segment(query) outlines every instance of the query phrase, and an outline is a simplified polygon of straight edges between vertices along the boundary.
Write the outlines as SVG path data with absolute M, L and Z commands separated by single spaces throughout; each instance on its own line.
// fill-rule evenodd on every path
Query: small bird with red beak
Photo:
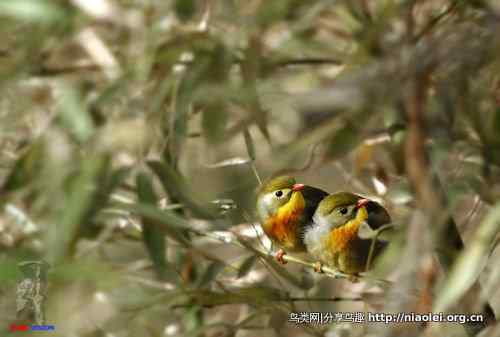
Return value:
M 312 225 L 312 217 L 319 203 L 328 193 L 316 188 L 302 184 L 297 183 L 293 177 L 287 176 L 279 176 L 271 179 L 262 185 L 258 192 L 256 208 L 264 232 L 279 249 L 276 254 L 277 261 L 283 264 L 287 263 L 283 258 L 285 251 L 298 252 L 306 252 L 306 248 L 304 242 L 304 234 L 307 227 Z
M 375 230 L 390 222 L 390 217 L 384 207 L 373 201 L 348 192 L 338 192 L 324 198 L 319 204 L 313 216 L 313 225 L 307 228 L 304 237 L 304 241 L 308 251 L 318 262 L 315 269 L 319 272 L 323 264 L 337 269 L 344 273 L 352 275 L 354 280 L 358 273 L 366 271 L 367 261 L 372 243 L 372 239 L 361 238 L 359 235 L 361 226 L 367 224 L 371 230 Z M 384 240 L 375 242 L 373 258 L 375 258 L 380 254 L 387 244 Z

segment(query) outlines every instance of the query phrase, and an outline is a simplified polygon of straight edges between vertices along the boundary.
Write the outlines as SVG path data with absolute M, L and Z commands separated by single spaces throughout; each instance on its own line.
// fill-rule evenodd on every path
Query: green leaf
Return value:
M 188 308 L 184 314 L 182 318 L 183 322 L 183 325 L 190 336 L 197 337 L 202 337 L 201 335 L 193 334 L 193 332 L 198 330 L 199 328 L 203 326 L 203 311 L 201 307 L 194 305 Z
M 249 156 L 252 161 L 255 161 L 256 157 L 255 146 L 251 135 L 247 127 L 244 131 L 244 136 L 247 152 Z
M 54 266 L 61 262 L 71 254 L 76 242 L 81 227 L 86 225 L 93 214 L 93 202 L 97 192 L 95 191 L 102 187 L 98 184 L 99 176 L 105 172 L 109 166 L 109 158 L 106 156 L 91 157 L 82 161 L 79 174 L 70 180 L 65 200 L 59 201 L 63 203 L 56 223 L 49 226 L 46 235 L 46 244 L 49 248 L 47 252 L 47 262 Z
M 237 278 L 241 278 L 247 275 L 250 270 L 251 270 L 257 260 L 257 259 L 256 255 L 251 255 L 244 260 L 238 270 Z
M 84 142 L 90 138 L 94 132 L 94 127 L 92 119 L 86 108 L 80 93 L 74 88 L 63 86 L 63 90 L 59 105 L 59 113 L 58 117 L 60 122 L 78 142 Z
M 183 78 L 172 88 L 173 94 L 170 120 L 168 124 L 168 132 L 167 136 L 169 140 L 168 155 L 172 163 L 176 165 L 187 136 L 188 128 L 188 119 L 191 103 L 192 105 L 191 94 L 196 85 L 195 81 L 189 79 L 192 77 L 189 73 Z
M 82 224 L 79 229 L 78 235 L 88 237 L 95 238 L 102 228 L 93 222 L 93 216 L 99 212 L 102 209 L 108 205 L 110 198 L 112 192 L 125 180 L 129 173 L 130 169 L 126 167 L 119 168 L 113 171 L 110 171 L 110 162 L 109 157 L 105 156 L 105 163 L 99 174 L 96 178 L 94 193 L 91 199 L 91 203 L 82 218 Z
M 215 280 L 218 274 L 224 269 L 226 265 L 220 262 L 215 261 L 215 262 L 210 263 L 200 278 L 197 284 L 197 288 L 202 288 L 208 285 L 214 280 Z
M 196 4 L 195 0 L 176 0 L 174 8 L 176 13 L 179 18 L 180 19 L 184 21 L 188 20 L 193 16 L 196 11 Z
M 142 204 L 131 204 L 123 205 L 123 208 L 141 216 L 142 217 L 146 217 L 165 234 L 185 246 L 191 246 L 184 233 L 191 229 L 191 226 L 188 221 L 172 212 L 173 211 L 164 211 L 159 209 L 155 206 L 148 204 Z
M 195 198 L 186 180 L 169 165 L 165 163 L 157 161 L 148 161 L 148 165 L 158 177 L 167 194 L 173 197 L 190 209 L 197 217 L 208 219 L 213 219 L 218 215 L 215 207 L 207 202 L 203 202 Z
M 45 156 L 45 143 L 41 140 L 31 145 L 31 146 L 16 162 L 14 166 L 11 170 L 2 187 L 3 192 L 10 192 L 28 185 L 36 178 L 42 169 Z
M 149 254 L 158 277 L 162 280 L 166 280 L 167 271 L 166 250 L 166 242 L 165 237 L 161 231 L 147 216 L 143 216 L 142 219 L 143 237 L 143 241 Z M 136 181 L 139 202 L 153 206 L 156 206 L 158 199 L 153 189 L 153 187 L 150 177 L 141 172 L 137 174 Z
M 441 288 L 439 295 L 435 302 L 435 312 L 445 311 L 464 295 L 476 280 L 481 270 L 485 266 L 490 247 L 500 227 L 500 203 L 497 203 L 487 214 L 475 233 L 470 243 L 454 264 L 446 281 Z
M 170 77 L 162 80 L 155 95 L 153 96 L 151 106 L 151 112 L 153 115 L 159 112 L 162 113 L 164 112 L 161 109 L 164 105 L 169 95 L 175 87 L 175 81 Z
M 130 172 L 130 168 L 128 167 L 122 167 L 117 169 L 110 175 L 110 176 L 107 183 L 108 187 L 108 196 L 113 191 L 120 186 L 120 184 L 124 182 Z

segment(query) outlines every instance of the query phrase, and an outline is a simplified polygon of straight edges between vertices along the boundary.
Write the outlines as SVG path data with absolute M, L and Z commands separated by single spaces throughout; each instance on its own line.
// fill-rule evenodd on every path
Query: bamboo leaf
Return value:
M 164 236 L 160 229 L 146 216 L 142 216 L 143 232 L 143 241 L 150 256 L 157 274 L 160 279 L 165 280 L 167 271 L 166 250 L 166 241 Z M 138 173 L 136 180 L 139 202 L 155 207 L 158 199 L 154 191 L 151 179 L 143 173 Z
M 98 178 L 108 167 L 110 159 L 106 156 L 101 156 L 82 161 L 82 165 L 80 173 L 69 182 L 66 200 L 62 201 L 64 205 L 58 218 L 57 223 L 49 227 L 46 238 L 49 249 L 47 253 L 47 262 L 54 266 L 62 261 L 70 255 L 71 250 L 76 242 L 77 235 L 81 227 L 87 224 L 87 220 L 92 216 L 93 201 L 96 191 Z
M 237 278 L 241 278 L 247 275 L 254 265 L 257 260 L 257 259 L 256 255 L 251 255 L 245 259 L 241 265 L 238 270 Z
M 186 246 L 190 246 L 189 242 L 186 238 L 185 234 L 191 227 L 188 221 L 171 211 L 163 211 L 154 206 L 147 204 L 138 203 L 138 204 L 123 205 L 124 209 L 128 210 L 142 217 L 146 217 L 165 234 L 169 236 L 176 241 Z
M 213 281 L 214 281 L 219 273 L 225 268 L 225 264 L 216 261 L 211 263 L 210 263 L 202 275 L 197 283 L 197 288 L 202 288 L 208 285 Z
M 254 161 L 256 160 L 256 156 L 255 147 L 252 137 L 247 127 L 244 131 L 244 136 L 247 152 L 251 160 Z
M 195 198 L 188 185 L 187 181 L 169 165 L 165 163 L 157 161 L 149 161 L 147 164 L 159 178 L 167 194 L 178 199 L 178 201 L 187 207 L 197 216 L 201 218 L 213 219 L 217 216 L 217 212 L 214 206 L 207 202 L 205 203 Z
M 435 311 L 438 312 L 444 311 L 456 302 L 470 287 L 476 280 L 480 272 L 485 265 L 491 245 L 500 227 L 500 203 L 497 203 L 489 212 L 481 223 L 473 237 L 472 242 L 458 258 L 453 267 L 435 302 Z
M 84 142 L 90 138 L 94 132 L 94 127 L 93 122 L 84 103 L 80 92 L 74 88 L 68 87 L 62 83 L 62 95 L 59 104 L 59 113 L 58 117 L 60 122 L 77 141 Z
M 176 0 L 174 8 L 177 15 L 180 19 L 184 21 L 188 20 L 193 16 L 196 11 L 196 2 L 193 0 Z
M 31 146 L 16 162 L 5 181 L 2 187 L 2 191 L 9 192 L 23 187 L 33 182 L 34 179 L 43 167 L 43 160 L 45 156 L 45 145 L 43 141 L 38 141 L 31 145 Z

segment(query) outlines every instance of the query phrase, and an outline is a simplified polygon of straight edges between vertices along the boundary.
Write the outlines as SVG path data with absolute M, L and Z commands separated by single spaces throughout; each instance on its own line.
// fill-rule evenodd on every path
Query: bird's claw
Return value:
M 283 264 L 283 265 L 287 263 L 288 262 L 284 260 L 283 257 L 286 253 L 283 249 L 279 249 L 276 253 L 275 257 L 278 263 Z
M 314 267 L 313 267 L 315 272 L 319 273 L 323 273 L 323 266 L 321 262 L 318 261 L 314 263 Z

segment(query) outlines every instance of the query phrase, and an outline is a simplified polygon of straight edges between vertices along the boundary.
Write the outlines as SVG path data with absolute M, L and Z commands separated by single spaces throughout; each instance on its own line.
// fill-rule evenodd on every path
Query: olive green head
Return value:
M 313 217 L 314 223 L 318 225 L 327 225 L 331 228 L 337 227 L 343 225 L 356 216 L 358 208 L 358 202 L 364 198 L 348 192 L 337 192 L 326 197 L 320 202 Z
M 266 194 L 267 193 L 282 189 L 292 189 L 293 186 L 296 182 L 295 178 L 294 178 L 290 176 L 278 176 L 273 178 L 272 178 L 265 182 L 260 188 L 258 192 L 258 195 Z
M 272 178 L 263 184 L 257 193 L 257 212 L 261 220 L 264 221 L 277 213 L 278 209 L 289 201 L 294 191 L 294 186 L 297 186 L 296 181 L 292 176 L 278 176 L 273 178 Z

